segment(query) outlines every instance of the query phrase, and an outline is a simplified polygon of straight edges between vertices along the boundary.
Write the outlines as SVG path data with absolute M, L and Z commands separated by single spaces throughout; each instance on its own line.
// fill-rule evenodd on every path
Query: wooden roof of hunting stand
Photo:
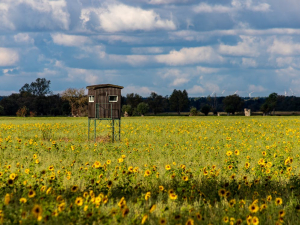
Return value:
M 121 90 L 124 87 L 120 86 L 111 84 L 98 84 L 100 85 L 95 85 L 87 86 L 88 92 L 89 101 L 88 104 L 88 116 L 89 118 L 100 119 L 120 119 L 121 117 Z

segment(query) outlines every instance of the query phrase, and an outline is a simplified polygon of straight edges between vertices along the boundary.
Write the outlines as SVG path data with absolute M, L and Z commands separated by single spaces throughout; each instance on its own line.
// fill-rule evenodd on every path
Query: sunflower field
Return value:
M 122 119 L 121 141 L 110 142 L 110 124 L 106 122 L 98 123 L 96 142 L 87 139 L 87 118 L 0 118 L 0 223 L 7 224 L 167 224 L 284 224 L 300 224 L 300 142 L 300 119 L 296 117 L 135 117 Z

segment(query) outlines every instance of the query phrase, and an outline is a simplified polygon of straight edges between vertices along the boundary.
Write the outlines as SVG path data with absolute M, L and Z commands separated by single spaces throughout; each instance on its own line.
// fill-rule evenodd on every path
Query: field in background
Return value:
M 105 122 L 97 126 L 97 142 L 87 141 L 87 118 L 0 118 L 0 222 L 30 224 L 44 222 L 52 224 L 218 224 L 299 224 L 300 218 L 300 182 L 299 175 L 300 119 L 292 117 L 177 117 L 162 117 L 122 118 L 122 141 L 113 143 L 109 141 L 109 124 Z

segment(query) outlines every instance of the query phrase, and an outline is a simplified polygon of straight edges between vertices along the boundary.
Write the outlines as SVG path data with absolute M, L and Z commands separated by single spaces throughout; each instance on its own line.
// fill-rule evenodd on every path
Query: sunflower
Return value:
M 117 209 L 113 208 L 112 207 L 110 214 L 114 216 L 117 214 Z
M 147 192 L 145 196 L 145 199 L 146 201 L 150 199 L 149 198 L 151 197 L 151 192 Z
M 107 160 L 106 162 L 108 165 L 111 164 L 111 160 Z
M 58 205 L 58 209 L 60 212 L 64 210 L 65 208 L 65 203 L 63 202 Z
M 94 166 L 96 169 L 100 167 L 101 167 L 101 163 L 99 161 L 95 161 Z
M 173 194 L 169 194 L 170 199 L 172 200 L 176 200 L 178 196 L 174 193 Z
M 7 184 L 8 182 L 8 186 L 9 184 L 10 186 L 14 184 L 14 180 L 10 179 L 8 179 Z
M 149 212 L 150 211 L 151 214 L 156 208 L 156 204 L 153 204 L 150 208 Z
M 39 218 L 42 214 L 42 210 L 41 206 L 36 204 L 32 209 L 32 213 L 34 217 Z
M 162 218 L 160 218 L 159 221 L 159 225 L 165 225 L 167 223 L 166 219 Z
M 111 187 L 113 183 L 112 181 L 108 181 L 107 183 L 107 187 L 110 188 L 111 188 Z
M 188 181 L 188 176 L 184 176 L 182 177 L 183 181 Z
M 234 153 L 234 154 L 238 156 L 240 154 L 239 150 L 235 150 Z
M 119 202 L 118 205 L 120 207 L 125 206 L 126 205 L 126 201 L 124 197 L 122 197 Z
M 166 165 L 165 168 L 166 170 L 170 170 L 171 168 L 171 166 L 170 165 Z
M 228 223 L 229 221 L 228 215 L 227 217 L 226 215 L 223 219 L 224 224 L 225 223 Z
M 151 176 L 151 171 L 150 170 L 146 170 L 144 176 L 145 177 L 149 176 L 150 174 Z
M 126 206 L 122 211 L 122 217 L 124 217 L 128 215 L 129 211 L 129 210 Z
M 19 199 L 20 203 L 26 203 L 27 201 L 27 199 L 22 197 L 22 198 Z
M 28 197 L 31 198 L 33 198 L 36 194 L 36 193 L 34 190 L 30 190 L 28 193 Z
M 266 204 L 262 204 L 260 208 L 260 211 L 267 209 L 267 205 Z
M 282 203 L 282 199 L 280 198 L 276 198 L 275 201 L 276 206 L 277 205 L 281 205 Z
M 4 198 L 4 204 L 7 205 L 8 205 L 11 199 L 11 198 L 10 194 L 7 193 Z
M 249 215 L 246 220 L 248 225 L 250 225 L 252 222 L 252 216 Z
M 252 219 L 252 224 L 254 225 L 258 225 L 259 224 L 259 220 L 255 215 Z
M 245 163 L 245 167 L 247 170 L 250 166 L 250 163 L 248 162 Z
M 266 154 L 266 151 L 263 151 L 262 154 L 264 156 L 266 156 L 267 152 Z
M 81 197 L 77 197 L 75 201 L 75 204 L 78 206 L 82 206 L 83 204 L 83 198 Z
M 226 190 L 224 189 L 220 189 L 218 192 L 219 196 L 221 197 L 225 197 L 226 193 Z
M 75 185 L 71 187 L 71 192 L 77 192 L 79 188 L 77 187 L 79 186 Z
M 237 219 L 236 223 L 234 224 L 239 225 L 241 225 L 243 221 L 241 220 L 243 219 Z
M 229 201 L 229 206 L 232 207 L 236 204 L 236 200 L 234 199 L 233 199 Z
M 146 215 L 148 214 L 144 215 L 142 219 L 141 224 L 144 224 L 148 218 L 148 215 Z
M 281 218 L 285 216 L 285 214 L 286 214 L 284 210 L 280 210 L 279 213 L 279 217 L 281 217 Z
M 252 213 L 256 213 L 259 209 L 259 207 L 255 204 L 251 204 L 249 207 L 249 211 Z
M 267 196 L 267 199 L 266 199 L 269 203 L 272 199 L 272 196 L 271 195 Z
M 13 174 L 10 174 L 9 178 L 12 180 L 16 180 L 15 179 L 17 175 L 15 173 L 11 173 Z
M 232 155 L 232 151 L 227 151 L 226 154 L 227 156 L 231 156 Z
M 202 215 L 200 213 L 196 213 L 196 216 L 197 220 L 201 221 L 202 219 Z
M 194 220 L 190 218 L 189 218 L 186 223 L 185 225 L 194 225 Z
M 164 190 L 164 187 L 163 186 L 159 186 L 159 190 L 162 191 Z

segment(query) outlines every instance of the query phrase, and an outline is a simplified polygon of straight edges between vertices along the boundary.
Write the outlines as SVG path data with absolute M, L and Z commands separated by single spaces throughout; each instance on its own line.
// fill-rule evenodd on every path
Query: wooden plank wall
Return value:
M 94 95 L 91 93 L 94 93 L 95 101 L 94 103 L 89 103 L 89 118 L 95 118 L 95 107 L 96 103 L 99 103 L 99 109 L 98 107 L 99 113 L 99 118 L 111 118 L 111 114 L 110 105 L 108 104 L 100 104 L 103 103 L 109 103 L 109 95 L 117 95 L 118 97 L 118 102 L 112 102 L 112 117 L 115 119 L 120 119 L 121 115 L 121 89 L 117 88 L 109 87 L 105 88 L 100 88 L 93 91 L 91 90 L 88 91 L 89 95 Z

